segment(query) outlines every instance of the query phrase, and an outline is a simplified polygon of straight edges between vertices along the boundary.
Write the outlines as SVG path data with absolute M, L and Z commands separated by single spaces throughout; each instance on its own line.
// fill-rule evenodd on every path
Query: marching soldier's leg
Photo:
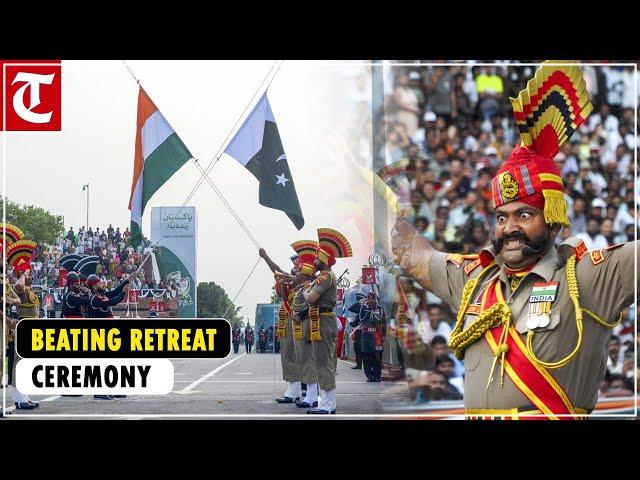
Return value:
M 359 335 L 357 338 L 353 343 L 354 350 L 356 359 L 356 366 L 352 367 L 354 369 L 362 369 L 362 356 Z
M 300 370 L 300 364 L 297 356 L 294 342 L 293 319 L 289 318 L 288 317 L 286 327 L 287 327 L 286 336 L 288 341 L 288 345 L 290 362 L 290 372 L 292 384 L 292 395 L 294 399 L 294 402 L 302 397 L 301 375 Z
M 296 357 L 299 363 L 300 380 L 307 385 L 306 393 L 304 399 L 296 404 L 299 408 L 308 408 L 317 406 L 318 395 L 317 388 L 317 374 L 312 343 L 310 341 L 310 334 L 309 321 L 303 322 L 303 338 L 299 340 L 295 340 Z
M 374 372 L 374 377 L 377 382 L 381 382 L 381 378 L 382 356 L 382 352 L 380 351 L 376 351 L 374 355 L 375 355 L 375 364 L 373 374 Z
M 373 381 L 371 365 L 369 355 L 367 352 L 363 352 L 362 354 L 361 352 L 363 364 L 363 370 L 368 381 Z
M 31 403 L 29 398 L 18 390 L 16 386 L 16 366 L 20 359 L 20 358 L 14 350 L 13 376 L 13 400 L 17 408 L 25 408 L 29 409 L 37 407 L 38 405 L 37 403 L 31 407 L 27 406 L 31 404 Z
M 314 348 L 314 354 L 318 371 L 318 378 L 321 396 L 321 403 L 317 409 L 309 411 L 309 413 L 335 413 L 336 404 L 335 393 L 335 373 L 334 360 L 336 349 L 337 328 L 335 315 L 331 314 L 320 316 L 320 328 L 321 340 L 313 342 Z
M 281 343 L 280 348 L 281 362 L 283 375 L 283 379 L 289 383 L 288 387 L 284 395 L 276 400 L 279 403 L 293 403 L 300 398 L 300 394 L 299 369 L 297 364 L 294 344 L 292 322 L 291 318 L 287 318 L 285 334 L 280 340 Z

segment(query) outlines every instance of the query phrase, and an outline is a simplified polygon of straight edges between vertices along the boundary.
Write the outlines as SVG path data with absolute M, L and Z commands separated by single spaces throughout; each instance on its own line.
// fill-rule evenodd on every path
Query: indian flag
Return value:
M 135 248 L 140 244 L 142 237 L 142 216 L 147 203 L 157 190 L 183 165 L 193 157 L 184 144 L 141 86 L 138 97 L 137 123 L 134 166 L 133 176 L 129 208 L 131 212 L 131 243 Z
M 558 286 L 558 282 L 551 282 L 549 283 L 535 283 L 532 290 L 532 295 L 555 295 Z
M 530 298 L 530 303 L 541 302 L 554 302 L 558 286 L 558 282 L 551 282 L 549 283 L 534 283 Z

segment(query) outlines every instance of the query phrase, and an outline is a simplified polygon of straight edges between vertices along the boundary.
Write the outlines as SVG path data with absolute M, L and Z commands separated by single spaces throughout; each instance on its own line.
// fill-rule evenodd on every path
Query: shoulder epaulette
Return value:
M 454 264 L 459 268 L 461 267 L 465 260 L 469 260 L 474 261 L 478 258 L 478 254 L 465 254 L 451 253 L 447 255 L 446 260 Z
M 575 248 L 574 246 L 574 251 L 576 256 L 576 260 L 578 261 L 585 256 L 588 250 L 584 241 L 581 241 Z
M 331 280 L 331 276 L 326 271 L 322 271 L 315 280 L 316 285 L 322 285 L 327 279 Z
M 593 264 L 596 265 L 603 262 L 605 258 L 604 252 L 616 249 L 624 245 L 624 243 L 617 243 L 619 244 L 612 245 L 599 250 L 595 250 L 590 253 L 590 257 Z
M 477 258 L 477 259 L 467 265 L 464 270 L 467 276 L 471 274 L 471 272 L 481 265 L 482 262 L 481 262 L 480 258 Z
M 603 251 L 604 250 L 600 249 L 599 250 L 595 250 L 590 253 L 590 257 L 593 264 L 596 265 L 604 261 L 604 256 Z

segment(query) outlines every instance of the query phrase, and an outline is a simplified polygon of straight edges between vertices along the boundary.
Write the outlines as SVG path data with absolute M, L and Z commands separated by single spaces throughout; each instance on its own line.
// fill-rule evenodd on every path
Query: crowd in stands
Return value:
M 96 273 L 105 283 L 108 289 L 114 288 L 119 282 L 137 272 L 144 257 L 144 250 L 152 245 L 144 235 L 140 245 L 134 249 L 130 242 L 130 234 L 128 226 L 123 232 L 119 227 L 114 228 L 111 224 L 107 229 L 102 229 L 83 226 L 76 230 L 72 227 L 62 236 L 56 245 L 50 245 L 38 244 L 32 257 L 33 275 L 33 285 L 48 289 L 58 287 L 58 279 L 60 271 L 59 259 L 68 254 L 95 255 L 99 257 L 99 263 L 96 268 Z M 148 282 L 145 278 L 144 271 L 140 270 L 134 278 L 130 278 L 133 290 L 148 289 L 168 290 L 173 297 L 172 291 L 179 292 L 179 286 L 173 281 Z M 16 279 L 11 270 L 8 271 L 9 279 L 14 284 Z

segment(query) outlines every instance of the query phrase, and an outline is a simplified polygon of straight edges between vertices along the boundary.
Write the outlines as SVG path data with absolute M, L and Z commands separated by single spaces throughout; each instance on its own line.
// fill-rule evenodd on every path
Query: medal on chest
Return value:
M 539 282 L 534 284 L 529 301 L 529 311 L 526 325 L 528 329 L 532 330 L 536 328 L 545 328 L 550 322 L 550 312 L 552 304 L 556 298 L 558 282 Z

